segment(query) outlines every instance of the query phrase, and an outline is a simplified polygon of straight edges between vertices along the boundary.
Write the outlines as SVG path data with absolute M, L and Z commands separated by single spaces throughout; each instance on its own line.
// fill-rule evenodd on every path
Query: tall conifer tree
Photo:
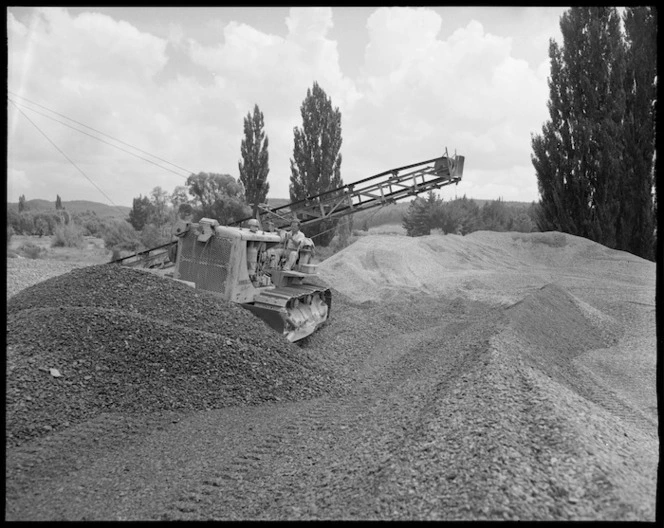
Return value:
M 264 117 L 258 106 L 254 106 L 253 117 L 250 112 L 244 119 L 244 132 L 245 136 L 241 143 L 241 151 L 242 159 L 239 163 L 240 180 L 245 188 L 245 196 L 248 204 L 255 210 L 256 204 L 265 203 L 269 189 L 267 178 L 269 171 L 268 138 L 264 131 Z
M 562 47 L 550 40 L 551 75 L 549 80 L 550 98 L 549 104 L 550 120 L 543 125 L 542 134 L 532 137 L 533 154 L 532 159 L 537 174 L 542 210 L 539 226 L 542 230 L 557 230 L 585 237 L 611 247 L 616 245 L 616 219 L 619 209 L 618 180 L 622 176 L 623 144 L 622 126 L 625 113 L 625 98 L 624 85 L 625 57 L 618 12 L 614 7 L 573 7 L 561 17 Z
M 341 114 L 338 108 L 333 108 L 331 100 L 315 81 L 312 89 L 308 89 L 306 97 L 301 107 L 301 113 L 303 124 L 301 128 L 294 127 L 294 149 L 291 161 L 290 196 L 291 201 L 298 201 L 343 186 L 340 171 L 342 158 L 340 151 L 342 142 L 341 131 Z M 314 243 L 326 247 L 334 236 L 334 229 L 339 221 L 332 219 L 308 226 L 306 236 L 315 237 Z
M 657 20 L 655 8 L 650 6 L 627 7 L 624 16 L 625 37 L 627 46 L 627 54 L 625 84 L 627 115 L 624 123 L 625 145 L 625 165 L 619 188 L 621 198 L 620 209 L 616 225 L 617 247 L 646 258 L 653 258 L 655 249 L 654 232 L 656 215 L 654 165 L 657 88 Z

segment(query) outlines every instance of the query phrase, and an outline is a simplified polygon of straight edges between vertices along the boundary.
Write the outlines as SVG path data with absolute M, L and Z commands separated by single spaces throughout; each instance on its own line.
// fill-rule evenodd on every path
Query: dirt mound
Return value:
M 143 413 L 178 410 L 203 410 L 237 404 L 308 398 L 326 392 L 330 386 L 330 378 L 305 351 L 290 343 L 244 309 L 176 282 L 142 271 L 106 265 L 78 269 L 27 288 L 10 299 L 7 305 L 7 346 L 6 429 L 8 441 L 15 444 L 92 418 L 103 412 Z

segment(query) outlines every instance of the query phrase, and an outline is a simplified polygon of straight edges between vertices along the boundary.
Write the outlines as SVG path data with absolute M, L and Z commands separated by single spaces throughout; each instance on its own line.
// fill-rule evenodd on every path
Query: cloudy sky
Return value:
M 8 201 L 19 201 L 17 197 L 92 201 L 125 206 L 158 186 L 170 192 L 193 172 L 225 173 L 237 178 L 244 119 L 256 104 L 263 113 L 269 142 L 270 198 L 287 198 L 293 145 L 293 128 L 302 125 L 300 108 L 308 90 L 317 82 L 342 114 L 342 180 L 347 184 L 387 170 L 451 153 L 466 156 L 463 182 L 438 191 L 444 199 L 460 197 L 528 202 L 538 200 L 537 183 L 531 161 L 531 138 L 548 118 L 549 38 L 562 44 L 559 23 L 565 7 L 484 7 L 153 8 L 55 8 L 7 7 L 8 63 Z

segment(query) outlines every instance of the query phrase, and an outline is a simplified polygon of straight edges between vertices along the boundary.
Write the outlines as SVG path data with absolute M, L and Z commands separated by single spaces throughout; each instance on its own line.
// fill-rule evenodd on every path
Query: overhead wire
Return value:
M 26 98 L 15 94 L 9 91 L 8 93 L 25 100 L 37 106 L 84 127 L 113 140 L 145 154 L 187 173 L 187 175 L 184 175 L 153 161 L 89 133 L 72 126 L 69 124 L 23 104 L 10 100 L 18 109 L 20 104 L 24 109 L 29 110 L 70 128 L 108 145 L 120 150 L 179 176 L 185 178 L 194 173 L 193 171 L 186 169 L 132 145 L 77 121 Z
M 25 114 L 21 108 L 12 101 L 9 100 L 16 108 L 53 146 L 57 150 L 94 186 L 109 202 L 117 210 L 124 215 L 124 211 L 120 210 L 118 206 L 113 201 L 90 177 L 61 149 L 48 137 L 30 117 Z

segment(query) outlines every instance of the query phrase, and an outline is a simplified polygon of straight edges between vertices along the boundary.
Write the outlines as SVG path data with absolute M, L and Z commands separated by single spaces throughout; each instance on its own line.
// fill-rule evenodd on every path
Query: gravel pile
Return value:
M 9 409 L 15 444 L 75 417 L 86 430 L 68 437 L 78 426 L 8 449 L 8 518 L 19 520 L 165 520 L 609 520 L 655 520 L 658 450 L 655 386 L 654 264 L 571 235 L 478 232 L 465 237 L 365 237 L 319 265 L 320 276 L 334 291 L 330 322 L 298 346 L 286 342 L 246 311 L 143 271 L 106 267 L 80 269 L 25 290 L 8 302 L 8 385 L 13 392 Z M 138 418 L 136 435 L 105 434 L 133 418 L 158 411 L 183 411 L 177 420 L 164 419 L 158 429 Z
M 229 303 L 176 282 L 143 271 L 107 265 L 79 268 L 27 288 L 9 299 L 7 306 L 7 351 L 6 430 L 8 443 L 17 445 L 30 438 L 57 431 L 107 412 L 146 413 L 161 411 L 204 410 L 239 404 L 257 404 L 267 401 L 291 401 L 327 393 L 331 385 L 330 378 L 307 353 L 278 335 L 260 320 L 236 304 Z
M 587 280 L 613 280 L 641 286 L 645 280 L 654 279 L 654 267 L 652 263 L 623 251 L 613 250 L 584 238 L 556 232 L 536 233 L 505 233 L 478 231 L 465 236 L 449 235 L 433 235 L 418 237 L 379 235 L 362 237 L 347 249 L 329 257 L 318 268 L 320 275 L 328 284 L 332 284 L 354 301 L 381 300 L 403 294 L 404 290 L 434 295 L 457 296 L 461 294 L 466 298 L 501 305 L 513 304 L 544 284 L 570 278 L 564 285 L 582 285 Z
M 414 347 L 394 363 L 394 372 L 404 376 L 404 382 L 383 394 L 364 361 L 364 384 L 371 387 L 370 396 L 363 395 L 358 401 L 378 400 L 375 408 L 362 418 L 362 427 L 353 440 L 356 451 L 336 461 L 322 460 L 320 468 L 348 464 L 314 493 L 302 491 L 302 504 L 330 502 L 322 516 L 312 507 L 303 507 L 302 518 L 437 520 L 654 520 L 658 443 L 654 428 L 648 423 L 632 419 L 638 411 L 633 405 L 619 408 L 620 400 L 596 384 L 573 361 L 587 350 L 600 350 L 616 341 L 617 328 L 607 329 L 584 314 L 576 298 L 555 284 L 546 284 L 509 309 L 484 313 L 472 303 L 458 298 L 445 300 L 407 294 L 388 311 L 388 303 L 358 303 L 352 308 L 359 313 L 343 313 L 343 325 L 356 331 L 360 321 L 370 321 L 370 335 L 398 343 L 400 334 L 420 329 L 425 333 L 435 318 L 452 321 L 443 336 Z M 333 326 L 323 329 L 315 339 L 324 338 L 337 357 L 346 357 L 344 345 Z M 379 446 L 390 435 L 376 431 L 405 431 L 405 439 L 381 450 Z M 451 338 L 468 320 L 472 322 L 457 339 Z M 502 312 L 494 331 L 490 322 Z M 356 351 L 372 346 L 362 342 Z M 359 461 L 355 452 L 368 453 Z M 335 494 L 348 494 L 341 501 Z

